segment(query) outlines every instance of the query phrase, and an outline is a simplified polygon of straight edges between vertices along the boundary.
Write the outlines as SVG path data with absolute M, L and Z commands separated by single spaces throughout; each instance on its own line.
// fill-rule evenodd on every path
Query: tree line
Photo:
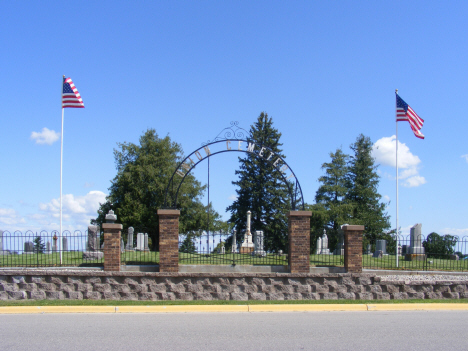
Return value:
M 265 249 L 269 251 L 287 250 L 288 232 L 287 212 L 291 209 L 291 195 L 279 171 L 264 159 L 252 153 L 239 158 L 239 168 L 234 171 L 237 197 L 226 210 L 230 215 L 228 221 L 221 220 L 221 216 L 210 204 L 204 205 L 201 200 L 207 187 L 189 173 L 181 186 L 176 207 L 181 210 L 180 223 L 180 233 L 188 234 L 187 245 L 193 236 L 199 235 L 209 227 L 211 231 L 236 229 L 238 242 L 242 240 L 246 225 L 247 211 L 251 210 L 251 230 L 263 230 Z M 360 134 L 350 146 L 349 155 L 339 148 L 329 154 L 330 160 L 322 164 L 323 175 L 318 179 L 319 185 L 313 203 L 306 203 L 306 209 L 312 211 L 311 224 L 311 250 L 315 245 L 315 239 L 326 231 L 329 238 L 329 246 L 332 251 L 338 242 L 340 226 L 344 224 L 365 225 L 364 244 L 374 244 L 377 239 L 386 239 L 388 251 L 395 249 L 394 230 L 390 230 L 389 216 L 386 211 L 388 204 L 383 201 L 378 189 L 380 179 L 377 170 L 378 166 L 372 156 L 372 143 L 370 138 Z M 100 205 L 97 218 L 92 220 L 90 224 L 101 225 L 110 209 L 114 210 L 125 229 L 132 226 L 148 233 L 152 249 L 158 250 L 159 224 L 156 210 L 163 207 L 169 180 L 178 165 L 184 157 L 181 145 L 171 140 L 168 136 L 160 138 L 154 129 L 149 129 L 140 137 L 139 144 L 123 142 L 113 151 L 117 174 L 111 182 L 106 202 Z M 248 140 L 260 147 L 265 146 L 284 159 L 280 132 L 274 127 L 272 118 L 262 112 L 250 129 Z M 168 193 L 168 203 L 172 203 L 173 194 L 171 188 Z M 230 238 L 226 249 L 230 248 Z M 126 240 L 126 231 L 122 233 Z

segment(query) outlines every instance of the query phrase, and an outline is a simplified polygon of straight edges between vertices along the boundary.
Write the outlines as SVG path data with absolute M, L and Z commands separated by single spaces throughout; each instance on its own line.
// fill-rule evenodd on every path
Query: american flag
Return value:
M 424 135 L 420 131 L 424 123 L 424 120 L 418 116 L 414 110 L 402 99 L 396 94 L 396 122 L 404 121 L 408 121 L 412 130 L 416 137 L 421 138 L 419 139 L 424 139 Z
M 84 104 L 82 99 L 79 93 L 71 79 L 72 78 L 66 78 L 68 79 L 63 78 L 62 101 L 62 108 L 84 108 Z

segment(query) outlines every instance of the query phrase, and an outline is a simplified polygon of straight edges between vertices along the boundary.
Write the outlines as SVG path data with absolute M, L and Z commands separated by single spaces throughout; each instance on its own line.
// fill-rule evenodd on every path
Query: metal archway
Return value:
M 176 208 L 178 195 L 180 188 L 188 174 L 201 162 L 215 155 L 228 152 L 242 152 L 252 154 L 266 161 L 273 166 L 273 171 L 279 172 L 281 178 L 288 188 L 291 199 L 291 206 L 292 210 L 296 210 L 296 203 L 300 202 L 303 211 L 305 209 L 302 191 L 300 184 L 294 172 L 283 158 L 277 155 L 269 148 L 261 145 L 259 146 L 243 137 L 247 132 L 242 128 L 238 127 L 238 122 L 231 122 L 231 126 L 222 130 L 214 140 L 205 143 L 182 160 L 173 173 L 166 188 L 164 208 Z M 169 189 L 174 190 L 174 179 L 177 174 L 182 178 L 176 189 L 172 204 L 168 206 L 167 201 Z M 218 146 L 223 144 L 227 145 L 224 150 L 212 151 L 211 147 Z M 233 143 L 237 143 L 237 148 L 235 148 Z M 288 180 L 293 178 L 294 182 Z M 246 144 L 245 148 L 242 143 Z M 300 197 L 296 196 L 300 193 Z M 289 176 L 287 172 L 290 172 Z

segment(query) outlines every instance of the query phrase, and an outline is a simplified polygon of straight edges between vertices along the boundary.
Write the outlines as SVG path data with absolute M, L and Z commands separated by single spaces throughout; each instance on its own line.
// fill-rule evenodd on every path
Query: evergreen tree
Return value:
M 286 250 L 287 245 L 288 227 L 286 214 L 290 207 L 290 197 L 287 186 L 282 179 L 280 172 L 273 167 L 269 162 L 253 153 L 248 153 L 244 158 L 239 158 L 241 168 L 234 173 L 240 177 L 232 183 L 237 186 L 237 200 L 226 209 L 232 213 L 229 222 L 233 223 L 238 233 L 242 233 L 246 227 L 247 211 L 251 210 L 251 230 L 262 230 L 264 234 L 264 242 L 265 250 L 269 251 Z M 255 144 L 256 151 L 266 146 L 273 151 L 275 155 L 283 157 L 280 140 L 281 134 L 273 126 L 272 118 L 269 118 L 267 114 L 262 112 L 250 130 L 250 135 L 247 140 Z
M 349 156 L 343 153 L 342 149 L 338 149 L 334 152 L 330 153 L 331 161 L 327 163 L 322 163 L 322 168 L 326 173 L 318 179 L 321 185 L 317 191 L 315 198 L 316 204 L 312 206 L 313 216 L 311 223 L 312 233 L 310 242 L 314 243 L 317 237 L 322 235 L 325 226 L 329 240 L 329 247 L 333 250 L 338 242 L 338 230 L 342 224 L 349 223 L 353 205 L 344 201 L 348 191 L 349 185 L 347 177 L 349 169 L 347 164 Z
M 180 252 L 187 253 L 192 253 L 192 254 L 196 252 L 196 248 L 194 243 L 193 240 L 193 236 L 192 234 L 188 234 L 182 243 L 179 249 Z
M 387 204 L 380 202 L 381 196 L 378 192 L 379 177 L 376 171 L 377 166 L 372 155 L 372 143 L 370 138 L 360 134 L 355 142 L 350 146 L 354 153 L 350 158 L 348 178 L 349 190 L 345 198 L 346 202 L 353 206 L 352 217 L 349 224 L 361 224 L 365 226 L 364 237 L 364 246 L 368 243 L 373 243 L 390 227 L 389 218 L 386 212 Z
M 100 225 L 105 222 L 105 216 L 111 208 L 118 217 L 118 221 L 126 228 L 131 227 L 140 228 L 149 234 L 154 249 L 158 249 L 159 227 L 159 219 L 156 211 L 164 206 L 165 192 L 171 176 L 182 158 L 182 148 L 168 137 L 159 138 L 154 129 L 148 129 L 140 138 L 140 144 L 128 143 L 118 143 L 119 148 L 114 150 L 114 155 L 117 173 L 112 182 L 106 202 L 100 206 L 97 219 L 91 221 L 91 224 Z M 177 206 L 181 211 L 179 226 L 181 234 L 207 228 L 206 209 L 200 200 L 205 188 L 192 175 L 188 174 L 182 184 L 179 192 Z M 219 215 L 213 209 L 210 216 L 213 221 L 219 221 Z M 171 203 L 172 193 L 168 193 L 168 203 Z M 123 232 L 124 240 L 127 233 Z M 211 228 L 216 227 L 211 222 Z
M 42 240 L 41 236 L 37 236 L 33 241 L 34 246 L 33 247 L 34 252 L 37 253 L 44 253 L 45 249 L 45 245 Z

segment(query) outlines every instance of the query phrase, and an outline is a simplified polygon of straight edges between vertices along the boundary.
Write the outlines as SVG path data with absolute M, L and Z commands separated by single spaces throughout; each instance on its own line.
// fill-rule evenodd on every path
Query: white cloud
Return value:
M 443 235 L 447 234 L 459 236 L 457 237 L 462 238 L 465 236 L 468 236 L 468 228 L 461 229 L 455 228 L 444 228 L 439 232 L 437 232 L 438 234 Z
M 463 155 L 461 157 L 465 159 L 467 163 L 468 161 L 468 154 Z
M 387 195 L 385 195 L 382 197 L 384 201 L 388 203 L 390 201 L 390 197 Z
M 237 195 L 232 194 L 232 195 L 229 196 L 228 199 L 233 201 L 237 200 Z
M 419 174 L 419 166 L 421 162 L 418 156 L 412 154 L 407 145 L 398 141 L 398 168 L 402 170 L 399 174 L 399 179 L 405 179 L 402 186 L 411 187 L 416 187 L 426 183 L 425 178 Z M 390 137 L 384 137 L 378 140 L 373 146 L 372 155 L 375 159 L 377 163 L 393 167 L 396 167 L 396 136 L 394 135 Z
M 413 176 L 405 180 L 405 181 L 403 184 L 404 186 L 409 187 L 416 187 L 426 183 L 426 182 L 425 178 L 418 175 L 414 176 Z
M 25 222 L 25 219 L 18 215 L 18 213 L 13 209 L 4 208 L 0 208 L 0 224 L 10 226 L 20 224 Z
M 97 211 L 99 208 L 99 204 L 105 202 L 106 195 L 100 191 L 90 191 L 89 193 L 83 196 L 78 196 L 76 197 L 72 194 L 66 194 L 62 196 L 63 206 L 62 216 L 64 220 L 74 223 L 80 226 L 89 224 L 90 219 L 97 217 Z M 60 212 L 60 198 L 55 199 L 47 203 L 40 203 L 38 208 L 42 211 L 47 213 L 56 220 L 59 220 Z
M 60 138 L 60 133 L 54 131 L 44 127 L 41 132 L 32 132 L 30 137 L 31 139 L 36 141 L 36 144 L 44 144 L 51 145 Z

